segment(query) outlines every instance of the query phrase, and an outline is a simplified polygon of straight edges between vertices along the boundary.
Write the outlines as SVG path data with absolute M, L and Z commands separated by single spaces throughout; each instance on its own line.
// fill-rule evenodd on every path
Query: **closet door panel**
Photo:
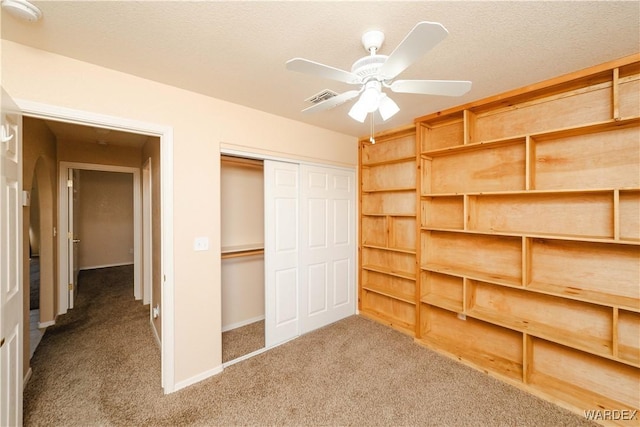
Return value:
M 301 165 L 301 194 L 300 203 L 301 209 L 300 238 L 300 293 L 301 333 L 305 333 L 341 319 L 355 313 L 355 174 L 350 171 L 306 165 Z
M 298 264 L 299 242 L 299 211 L 298 207 L 299 179 L 298 165 L 273 161 L 264 161 L 265 207 L 265 346 L 271 347 L 291 339 L 299 335 L 299 269 Z

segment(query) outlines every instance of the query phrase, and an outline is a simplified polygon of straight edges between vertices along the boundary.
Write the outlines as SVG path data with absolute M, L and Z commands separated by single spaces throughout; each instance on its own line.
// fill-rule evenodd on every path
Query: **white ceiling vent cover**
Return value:
M 317 104 L 318 103 L 337 96 L 337 93 L 331 90 L 327 89 L 324 90 L 306 99 L 305 102 L 308 102 L 313 104 Z

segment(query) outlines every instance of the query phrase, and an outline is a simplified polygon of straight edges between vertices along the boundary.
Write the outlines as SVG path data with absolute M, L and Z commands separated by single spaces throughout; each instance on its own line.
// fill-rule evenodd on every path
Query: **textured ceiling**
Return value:
M 285 70 L 285 62 L 292 57 L 302 57 L 350 71 L 353 62 L 366 54 L 360 41 L 363 32 L 370 29 L 381 29 L 387 38 L 379 53 L 388 55 L 419 20 L 441 22 L 450 32 L 446 39 L 402 74 L 398 78 L 471 80 L 474 84 L 470 92 L 458 98 L 404 94 L 391 94 L 402 110 L 387 122 L 376 123 L 376 131 L 408 124 L 416 117 L 635 53 L 640 50 L 640 1 L 494 2 L 425 1 L 421 2 L 380 1 L 376 2 L 280 1 L 257 2 L 125 1 L 33 1 L 43 11 L 43 19 L 34 24 L 19 21 L 6 13 L 2 13 L 2 38 L 286 117 L 355 136 L 367 135 L 370 124 L 354 122 L 347 114 L 350 103 L 312 115 L 301 114 L 306 98 L 326 88 L 339 92 L 352 89 L 349 85 Z

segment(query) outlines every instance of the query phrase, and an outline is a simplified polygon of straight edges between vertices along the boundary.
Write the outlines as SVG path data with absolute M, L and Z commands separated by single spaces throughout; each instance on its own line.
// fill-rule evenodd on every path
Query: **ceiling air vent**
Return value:
M 331 90 L 327 89 L 324 90 L 312 96 L 305 100 L 305 101 L 313 104 L 317 104 L 324 101 L 336 96 L 337 96 L 337 93 Z

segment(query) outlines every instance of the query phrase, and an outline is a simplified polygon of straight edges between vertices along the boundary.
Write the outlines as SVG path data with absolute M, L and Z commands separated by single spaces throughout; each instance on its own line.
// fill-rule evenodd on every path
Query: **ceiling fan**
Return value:
M 337 106 L 360 96 L 349 112 L 350 117 L 362 123 L 368 114 L 378 110 L 383 120 L 387 120 L 399 111 L 398 105 L 383 92 L 383 87 L 397 93 L 405 93 L 450 96 L 461 96 L 471 89 L 471 81 L 437 80 L 392 80 L 446 37 L 448 32 L 441 23 L 422 21 L 415 26 L 389 56 L 377 54 L 384 40 L 384 33 L 376 30 L 366 32 L 362 37 L 363 46 L 370 55 L 360 58 L 353 64 L 350 72 L 302 58 L 294 58 L 286 62 L 286 68 L 291 71 L 296 71 L 355 85 L 360 85 L 359 89 L 351 90 L 329 98 L 303 110 L 303 113 L 323 111 Z

